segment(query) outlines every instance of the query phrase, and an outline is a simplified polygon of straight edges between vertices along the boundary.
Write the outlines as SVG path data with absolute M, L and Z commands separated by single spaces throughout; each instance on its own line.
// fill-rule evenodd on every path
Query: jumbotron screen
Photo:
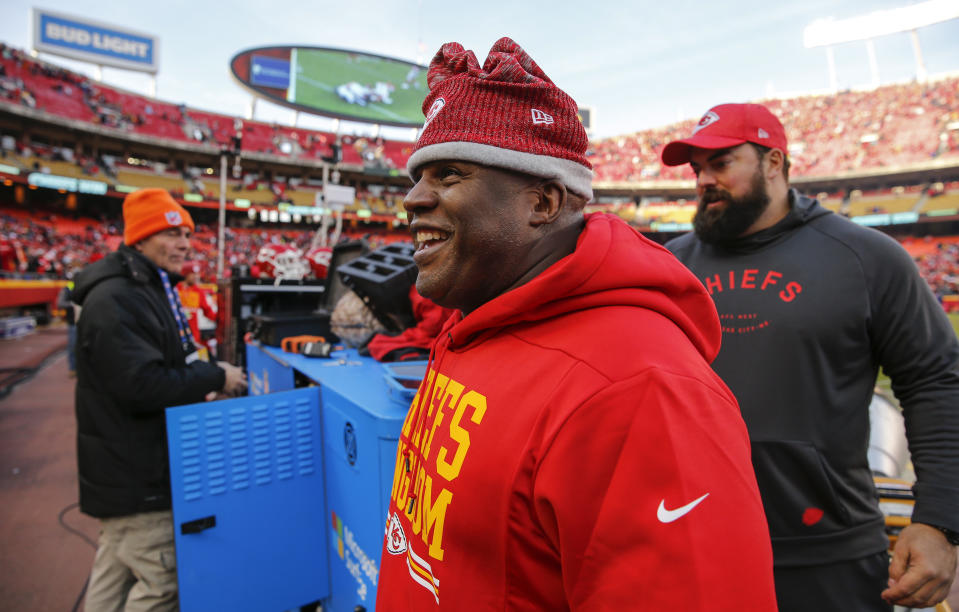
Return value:
M 398 126 L 421 126 L 424 120 L 421 107 L 427 92 L 426 67 L 398 59 L 361 52 L 317 47 L 262 47 L 243 51 L 233 57 L 230 64 L 232 73 L 242 86 L 278 104 L 322 115 L 351 120 Z

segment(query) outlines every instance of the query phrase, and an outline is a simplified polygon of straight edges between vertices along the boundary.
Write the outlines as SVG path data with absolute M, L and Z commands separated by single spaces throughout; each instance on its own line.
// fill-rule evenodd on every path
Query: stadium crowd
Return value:
M 382 138 L 346 135 L 267 124 L 189 108 L 182 104 L 174 104 L 130 93 L 95 82 L 83 75 L 33 59 L 23 52 L 0 42 L 0 100 L 119 130 L 184 142 L 191 142 L 224 147 L 233 147 L 238 136 L 243 150 L 289 157 L 352 163 L 383 168 L 403 167 L 412 147 L 410 143 L 388 141 Z
M 245 150 L 305 159 L 311 158 L 389 168 L 404 168 L 412 143 L 271 125 L 189 108 L 109 87 L 66 69 L 34 59 L 22 51 L 0 42 L 0 103 L 20 105 L 118 130 L 220 147 L 237 145 L 237 135 Z M 942 156 L 959 156 L 959 77 L 894 85 L 869 90 L 764 101 L 786 126 L 794 176 L 821 176 L 859 169 L 910 164 Z M 79 267 L 102 257 L 122 240 L 117 220 L 72 220 L 11 209 L 0 212 L 0 275 L 65 278 Z M 694 119 L 591 143 L 587 156 L 594 167 L 597 182 L 630 182 L 692 179 L 688 166 L 666 167 L 659 162 L 663 145 L 692 130 Z M 129 160 L 96 157 L 3 136 L 2 154 L 10 151 L 33 160 L 34 170 L 45 171 L 45 160 L 65 160 L 76 164 L 85 175 L 116 178 L 116 171 L 131 167 Z M 225 267 L 251 266 L 258 250 L 265 244 L 286 243 L 306 251 L 314 232 L 273 229 L 228 228 Z M 923 252 L 915 257 L 925 278 L 940 297 L 959 293 L 959 245 L 945 241 L 933 252 Z M 216 268 L 216 229 L 199 224 L 193 239 L 204 279 L 211 280 Z M 245 174 L 234 189 L 269 191 L 276 203 L 299 184 Z M 158 175 L 182 175 L 184 190 L 170 189 L 177 196 L 192 192 L 213 198 L 198 173 L 168 167 L 162 162 L 149 162 Z M 387 214 L 399 208 L 400 194 L 359 192 L 356 208 Z M 384 228 L 367 235 L 375 245 L 405 237 Z M 672 220 L 676 213 L 668 206 L 653 215 L 654 220 Z M 358 237 L 368 232 L 353 226 L 344 237 Z
M 822 176 L 860 169 L 907 165 L 938 157 L 959 155 L 959 78 L 949 78 L 934 82 L 891 85 L 868 91 L 845 91 L 834 94 L 762 101 L 784 124 L 790 144 L 791 172 L 792 176 Z M 590 159 L 598 181 L 626 182 L 693 179 L 688 167 L 665 167 L 660 162 L 660 153 L 665 144 L 691 132 L 696 120 L 687 120 L 672 125 L 593 142 Z
M 318 159 L 391 169 L 405 167 L 412 143 L 354 135 L 344 135 L 262 123 L 194 109 L 111 88 L 65 69 L 34 60 L 21 51 L 0 43 L 0 102 L 18 104 L 120 130 L 186 142 L 231 146 L 239 135 L 243 150 L 302 159 Z M 860 169 L 905 165 L 943 156 L 959 156 L 959 78 L 953 77 L 935 81 L 890 85 L 867 91 L 852 91 L 763 101 L 785 125 L 789 141 L 793 176 L 820 176 Z M 691 131 L 693 119 L 667 126 L 592 142 L 587 155 L 594 168 L 597 182 L 626 182 L 691 179 L 689 168 L 662 166 L 659 154 L 665 143 Z
M 122 226 L 119 220 L 69 219 L 50 214 L 25 214 L 21 211 L 0 209 L 0 277 L 29 279 L 44 278 L 69 279 L 76 270 L 101 258 L 116 248 L 122 241 Z M 243 266 L 251 268 L 261 247 L 270 244 L 287 244 L 305 252 L 310 248 L 315 235 L 315 231 L 301 230 L 225 228 L 224 274 L 229 275 L 232 267 Z M 217 232 L 215 228 L 199 223 L 193 236 L 193 254 L 191 259 L 199 265 L 201 279 L 209 283 L 215 279 L 217 260 Z M 345 230 L 340 237 L 340 241 L 363 239 L 374 249 L 387 243 L 408 238 L 406 233 L 388 233 L 384 230 L 351 228 Z
M 914 256 L 921 273 L 936 295 L 941 301 L 944 297 L 959 295 L 959 238 L 954 237 L 943 239 L 936 239 L 928 238 L 924 240 L 928 247 L 921 253 Z
M 122 228 L 118 220 L 68 219 L 54 215 L 30 215 L 18 210 L 0 210 L 0 278 L 69 278 L 78 269 L 101 258 L 116 247 L 122 241 Z M 959 294 L 959 237 L 929 238 L 907 241 L 904 247 L 912 253 L 922 275 L 939 298 Z M 252 267 L 260 248 L 268 244 L 288 244 L 306 253 L 314 238 L 316 232 L 305 230 L 225 228 L 225 274 L 229 275 L 231 268 L 238 266 Z M 209 282 L 215 278 L 217 254 L 217 233 L 214 227 L 198 223 L 193 239 L 194 254 L 192 258 L 200 267 L 202 280 Z M 345 231 L 340 240 L 365 239 L 374 249 L 390 242 L 409 239 L 405 231 L 372 230 L 352 228 Z

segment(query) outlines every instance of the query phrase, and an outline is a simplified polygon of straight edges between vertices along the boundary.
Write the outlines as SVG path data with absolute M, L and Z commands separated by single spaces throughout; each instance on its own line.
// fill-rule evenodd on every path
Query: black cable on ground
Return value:
M 71 607 L 71 612 L 78 612 L 81 603 L 84 599 L 87 589 L 89 581 L 89 577 L 84 583 L 78 596 L 72 608 Z
M 65 514 L 71 510 L 79 507 L 79 502 L 75 502 L 68 505 L 61 510 L 58 516 L 58 521 L 63 528 L 79 537 L 89 544 L 95 551 L 99 547 L 92 539 L 82 532 L 72 527 L 65 522 L 64 519 Z
M 13 368 L 0 368 L 0 398 L 6 397 L 15 385 L 29 377 L 34 373 L 34 369 L 26 367 L 17 367 Z
M 68 505 L 61 510 L 58 516 L 58 521 L 63 528 L 84 540 L 95 550 L 97 549 L 97 544 L 85 534 L 67 524 L 64 519 L 65 514 L 71 510 L 79 507 L 79 503 L 75 502 Z M 85 582 L 70 612 L 77 612 L 81 603 L 85 596 L 89 581 L 89 577 Z
M 10 368 L 0 369 L 0 377 L 6 374 L 6 378 L 0 378 L 0 399 L 5 398 L 18 385 L 28 380 L 66 350 L 65 347 L 49 354 L 38 364 L 34 367 Z

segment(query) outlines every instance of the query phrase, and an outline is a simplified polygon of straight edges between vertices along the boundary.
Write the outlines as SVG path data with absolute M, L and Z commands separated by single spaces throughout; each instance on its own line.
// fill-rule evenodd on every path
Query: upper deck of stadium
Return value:
M 254 121 L 171 103 L 112 87 L 61 67 L 33 59 L 24 52 L 0 43 L 0 108 L 6 112 L 58 122 L 127 139 L 201 151 L 218 151 L 240 133 L 243 155 L 260 156 L 282 162 L 316 166 L 335 158 L 334 145 L 342 149 L 342 165 L 401 172 L 412 149 L 412 142 L 344 135 Z M 828 95 L 813 95 L 763 101 L 783 122 L 789 138 L 793 177 L 825 177 L 872 170 L 912 167 L 959 160 L 959 77 L 952 75 L 926 81 L 884 86 L 867 91 L 845 91 Z M 593 141 L 588 155 L 595 171 L 597 187 L 689 181 L 694 177 L 687 167 L 663 167 L 658 155 L 667 141 L 688 135 L 696 121 L 692 118 L 676 124 Z

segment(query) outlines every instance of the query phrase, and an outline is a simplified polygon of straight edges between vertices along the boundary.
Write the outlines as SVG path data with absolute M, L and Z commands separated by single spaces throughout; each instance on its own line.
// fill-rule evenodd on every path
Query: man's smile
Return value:
M 415 245 L 415 251 L 413 256 L 414 262 L 420 265 L 433 255 L 440 248 L 447 243 L 452 233 L 441 230 L 430 228 L 428 229 L 419 229 L 412 231 Z

